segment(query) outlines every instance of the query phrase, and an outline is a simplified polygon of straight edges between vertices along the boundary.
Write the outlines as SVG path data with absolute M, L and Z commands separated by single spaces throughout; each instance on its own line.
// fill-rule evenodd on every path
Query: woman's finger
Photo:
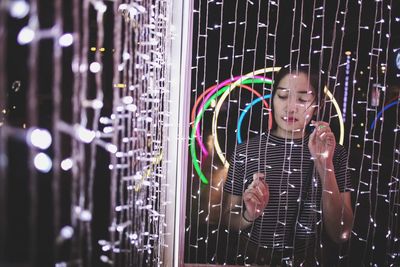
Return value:
M 258 191 L 257 193 L 255 189 L 249 189 L 245 191 L 245 194 L 248 195 L 253 196 L 257 199 L 260 204 L 262 201 L 263 196 L 261 195 L 259 195 Z
M 264 196 L 264 197 L 269 194 L 269 188 L 267 183 L 263 180 L 259 180 L 257 184 L 254 186 L 257 187 L 259 192 L 263 194 L 261 195 Z
M 260 206 L 261 206 L 262 203 L 257 196 L 253 193 L 249 193 L 243 198 L 247 201 L 250 201 Z

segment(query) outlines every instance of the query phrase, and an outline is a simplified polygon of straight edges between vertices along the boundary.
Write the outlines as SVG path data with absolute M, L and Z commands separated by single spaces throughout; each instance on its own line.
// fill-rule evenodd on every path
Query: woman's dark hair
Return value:
M 319 106 L 318 111 L 322 110 L 323 105 L 325 101 L 324 100 L 324 93 L 325 81 L 323 73 L 304 65 L 296 66 L 287 65 L 287 66 L 281 68 L 278 72 L 274 77 L 274 80 L 272 88 L 271 99 L 271 108 L 273 114 L 273 101 L 276 91 L 277 87 L 282 79 L 287 75 L 291 74 L 295 75 L 301 73 L 305 74 L 309 79 L 310 84 L 315 91 L 316 99 Z M 273 117 L 272 130 L 276 128 L 276 123 Z M 318 114 L 314 114 L 313 119 L 318 118 Z

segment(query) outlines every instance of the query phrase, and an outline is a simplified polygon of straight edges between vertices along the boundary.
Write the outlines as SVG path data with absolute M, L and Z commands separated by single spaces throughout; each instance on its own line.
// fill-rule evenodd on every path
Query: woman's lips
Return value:
M 282 118 L 285 122 L 292 123 L 293 123 L 297 121 L 298 120 L 294 117 L 284 117 Z

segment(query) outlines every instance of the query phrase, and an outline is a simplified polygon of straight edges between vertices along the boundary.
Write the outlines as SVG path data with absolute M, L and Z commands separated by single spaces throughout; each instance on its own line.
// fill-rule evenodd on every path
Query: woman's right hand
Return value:
M 260 173 L 255 173 L 253 176 L 253 181 L 243 193 L 243 200 L 246 207 L 244 216 L 248 220 L 254 221 L 256 219 L 262 214 L 269 201 L 269 189 L 268 185 L 264 180 L 264 174 Z

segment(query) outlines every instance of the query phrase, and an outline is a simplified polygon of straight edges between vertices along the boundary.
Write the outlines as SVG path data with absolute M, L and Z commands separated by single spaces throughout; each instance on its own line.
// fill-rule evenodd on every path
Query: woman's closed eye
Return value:
M 288 95 L 281 95 L 277 94 L 278 98 L 281 99 L 287 99 L 288 97 Z
M 297 101 L 300 103 L 307 103 L 311 101 L 312 99 L 300 97 Z M 281 95 L 277 94 L 277 96 L 279 99 L 284 100 L 288 99 L 288 95 Z
M 301 103 L 307 103 L 311 100 L 307 99 L 299 98 L 298 102 L 299 101 Z

